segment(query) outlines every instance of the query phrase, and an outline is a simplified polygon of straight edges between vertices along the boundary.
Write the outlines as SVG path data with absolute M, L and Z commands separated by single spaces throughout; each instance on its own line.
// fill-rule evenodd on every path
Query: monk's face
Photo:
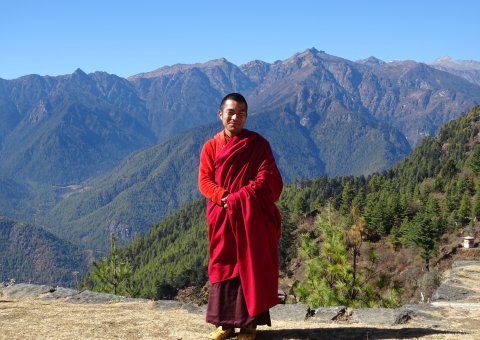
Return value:
M 235 101 L 230 99 L 224 102 L 223 110 L 218 112 L 219 116 L 222 121 L 225 131 L 228 136 L 232 137 L 239 134 L 243 129 L 245 125 L 247 116 L 247 111 L 245 103 Z

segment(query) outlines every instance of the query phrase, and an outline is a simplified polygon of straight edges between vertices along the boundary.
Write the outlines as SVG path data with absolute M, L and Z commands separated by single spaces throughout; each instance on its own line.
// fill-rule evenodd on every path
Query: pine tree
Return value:
M 113 233 L 111 236 L 111 252 L 109 257 L 101 259 L 99 262 L 93 261 L 92 265 L 94 267 L 91 274 L 91 280 L 93 285 L 92 290 L 102 292 L 125 295 L 133 297 L 137 296 L 139 293 L 135 286 L 130 280 L 133 274 L 132 265 L 127 261 L 120 261 L 119 254 L 116 244 L 116 238 Z
M 462 196 L 458 210 L 458 214 L 459 222 L 463 225 L 467 225 L 470 220 L 472 209 L 471 203 L 470 200 L 470 196 L 468 192 L 464 192 L 463 196 Z
M 385 233 L 385 222 L 384 213 L 385 215 L 384 203 L 380 196 L 380 192 L 372 192 L 367 195 L 367 199 L 364 213 L 366 225 L 366 231 L 368 240 L 376 240 Z
M 347 181 L 343 188 L 342 195 L 340 210 L 340 213 L 344 215 L 348 214 L 348 211 L 349 213 L 353 198 L 354 200 L 355 194 L 355 193 L 353 188 L 351 182 Z
M 327 219 L 319 217 L 319 224 L 323 238 L 323 245 L 320 251 L 317 243 L 306 235 L 302 235 L 302 243 L 301 252 L 307 259 L 307 275 L 306 282 L 296 287 L 295 292 L 300 299 L 308 304 L 312 307 L 340 305 L 348 305 L 348 287 L 351 283 L 352 271 L 345 245 L 344 235 L 338 226 L 332 224 L 331 217 L 331 208 Z
M 473 204 L 472 205 L 472 211 L 471 215 L 473 218 L 473 220 L 479 221 L 480 219 L 480 180 L 477 184 L 476 189 L 476 193 Z
M 480 175 L 480 144 L 477 144 L 473 149 L 470 156 L 467 161 L 467 163 L 471 169 L 476 173 L 474 174 Z
M 379 290 L 374 288 L 370 283 L 377 276 L 376 265 L 377 258 L 375 252 L 369 252 L 369 265 L 362 268 L 358 267 L 359 257 L 364 235 L 364 219 L 357 215 L 355 209 L 352 213 L 354 224 L 347 232 L 332 220 L 332 208 L 330 203 L 327 219 L 319 215 L 318 226 L 322 241 L 321 248 L 318 243 L 318 239 L 313 239 L 307 234 L 302 235 L 301 253 L 306 259 L 307 268 L 305 281 L 298 284 L 293 291 L 300 301 L 305 302 L 311 307 L 343 305 L 353 307 L 373 307 L 379 305 L 396 304 L 393 296 L 387 303 L 380 295 Z
M 436 199 L 430 196 L 421 212 L 417 214 L 412 222 L 413 228 L 413 232 L 410 236 L 412 241 L 420 248 L 420 254 L 425 263 L 426 270 L 429 271 L 430 265 L 430 260 L 436 251 L 438 240 L 443 231 L 443 223 L 439 216 L 439 208 Z
M 354 300 L 356 297 L 358 292 L 356 288 L 358 284 L 359 269 L 358 268 L 358 260 L 360 256 L 360 252 L 363 241 L 363 239 L 365 228 L 365 222 L 364 218 L 357 215 L 357 211 L 355 207 L 353 207 L 351 212 L 352 218 L 354 222 L 350 230 L 346 235 L 347 240 L 347 245 L 350 250 L 352 259 L 352 280 L 349 299 Z
M 351 205 L 352 206 L 356 207 L 360 212 L 364 211 L 366 199 L 366 193 L 364 188 L 362 186 L 357 192 L 357 193 L 353 199 Z

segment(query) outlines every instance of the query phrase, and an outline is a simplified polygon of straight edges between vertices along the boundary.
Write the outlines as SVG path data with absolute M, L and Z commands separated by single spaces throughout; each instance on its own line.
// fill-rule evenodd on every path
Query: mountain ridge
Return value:
M 0 184 L 18 191 L 18 195 L 4 197 L 0 203 L 0 212 L 17 219 L 38 222 L 51 232 L 74 241 L 102 238 L 102 250 L 108 249 L 108 233 L 113 230 L 126 242 L 187 201 L 197 197 L 195 174 L 199 147 L 221 127 L 216 114 L 219 102 L 226 92 L 239 91 L 246 95 L 250 108 L 247 128 L 258 131 L 270 141 L 284 178 L 290 181 L 325 175 L 331 176 L 366 175 L 387 169 L 407 155 L 420 139 L 435 132 L 443 123 L 461 114 L 480 101 L 480 87 L 459 76 L 413 61 L 385 63 L 372 59 L 367 62 L 354 62 L 311 48 L 284 60 L 268 63 L 256 60 L 237 66 L 222 58 L 203 63 L 165 67 L 138 75 L 130 80 L 103 72 L 86 74 L 80 68 L 71 74 L 57 77 L 30 75 L 11 80 L 0 80 L 0 118 L 5 124 L 0 124 Z M 129 159 L 142 159 L 148 169 L 131 166 L 140 173 L 116 178 L 114 171 L 125 169 Z M 159 153 L 169 164 L 151 155 Z M 171 193 L 177 188 L 182 188 L 182 194 Z M 65 234 L 70 228 L 76 236 Z M 84 234 L 87 227 L 93 233 Z

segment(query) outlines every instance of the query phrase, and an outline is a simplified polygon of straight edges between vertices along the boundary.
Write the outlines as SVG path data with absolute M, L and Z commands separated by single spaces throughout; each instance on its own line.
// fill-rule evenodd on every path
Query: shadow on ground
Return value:
M 305 329 L 271 330 L 258 330 L 257 337 L 258 340 L 291 339 L 313 339 L 317 340 L 330 339 L 366 339 L 370 340 L 375 339 L 409 339 L 441 334 L 445 335 L 450 334 L 465 335 L 469 333 L 448 331 L 427 328 L 412 328 L 390 329 L 385 329 L 369 327 L 355 327 L 347 328 L 343 327 L 341 328 L 327 328 Z

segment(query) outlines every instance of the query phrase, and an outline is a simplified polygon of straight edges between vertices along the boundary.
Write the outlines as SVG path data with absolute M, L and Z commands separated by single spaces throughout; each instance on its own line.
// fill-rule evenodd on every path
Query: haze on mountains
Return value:
M 435 68 L 441 70 L 457 75 L 475 84 L 480 85 L 480 62 L 478 61 L 469 60 L 461 61 L 455 60 L 449 57 L 441 57 L 432 62 L 430 65 Z
M 78 69 L 73 74 L 55 77 L 31 75 L 12 80 L 0 80 L 0 210 L 0 214 L 41 225 L 57 236 L 78 245 L 99 251 L 108 250 L 109 234 L 114 231 L 123 245 L 142 233 L 184 203 L 199 197 L 196 187 L 198 154 L 202 143 L 221 127 L 216 117 L 217 105 L 224 94 L 234 91 L 243 93 L 249 102 L 248 128 L 258 131 L 270 140 L 284 178 L 287 182 L 316 176 L 365 175 L 388 169 L 406 156 L 424 135 L 433 135 L 440 126 L 480 102 L 480 86 L 471 74 L 457 73 L 450 67 L 443 70 L 413 61 L 384 62 L 374 58 L 353 62 L 312 48 L 282 61 L 267 63 L 258 60 L 237 66 L 223 59 L 192 65 L 176 65 L 136 75 L 126 79 L 102 72 L 87 74 Z

